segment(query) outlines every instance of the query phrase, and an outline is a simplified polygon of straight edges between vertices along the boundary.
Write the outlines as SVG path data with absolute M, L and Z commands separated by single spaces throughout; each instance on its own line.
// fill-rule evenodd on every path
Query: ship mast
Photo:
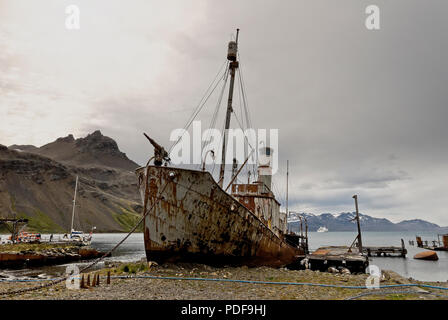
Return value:
M 233 99 L 234 83 L 236 70 L 239 64 L 237 60 L 238 38 L 239 33 L 239 29 L 237 29 L 236 37 L 236 41 L 230 41 L 228 47 L 228 54 L 227 59 L 231 62 L 229 63 L 230 79 L 228 102 L 227 109 L 225 126 L 223 138 L 222 155 L 222 160 L 220 170 L 220 174 L 218 182 L 221 188 L 223 187 L 225 167 L 226 149 L 227 146 L 228 130 L 230 126 L 231 114 L 233 112 L 232 103 Z
M 76 176 L 75 189 L 73 203 L 72 215 L 71 226 L 70 233 L 72 233 L 74 229 L 73 230 L 74 224 L 74 217 L 75 213 L 76 199 L 77 190 L 78 182 L 78 176 Z
M 289 215 L 288 201 L 289 185 L 289 160 L 287 160 L 287 164 L 286 181 L 286 218 L 288 221 Z

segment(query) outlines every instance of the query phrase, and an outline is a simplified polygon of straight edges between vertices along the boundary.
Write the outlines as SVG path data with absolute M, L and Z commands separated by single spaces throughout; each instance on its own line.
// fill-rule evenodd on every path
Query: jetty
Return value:
M 328 246 L 326 247 L 322 247 L 306 256 L 307 261 L 311 270 L 328 271 L 331 267 L 336 268 L 347 268 L 351 272 L 365 272 L 365 271 L 369 264 L 368 257 L 364 254 L 360 254 L 359 248 L 351 248 L 347 246 Z
M 364 252 L 362 242 L 362 238 L 360 225 L 358 203 L 358 196 L 354 194 L 353 198 L 355 202 L 356 215 L 353 221 L 356 221 L 357 225 L 358 233 L 354 240 L 350 246 L 331 246 L 321 247 L 312 253 L 307 255 L 305 262 L 311 270 L 327 271 L 332 272 L 337 272 L 337 271 L 350 273 L 351 272 L 359 272 L 364 273 L 369 265 L 369 261 L 368 257 Z
M 308 268 L 312 270 L 335 272 L 365 272 L 365 271 L 369 265 L 369 257 L 375 256 L 378 257 L 406 257 L 407 251 L 404 244 L 404 240 L 401 238 L 401 247 L 391 246 L 363 246 L 359 215 L 358 202 L 358 196 L 354 194 L 353 198 L 355 202 L 356 216 L 351 220 L 356 222 L 358 233 L 354 240 L 350 246 L 326 246 L 318 248 L 318 249 L 310 254 L 307 254 L 303 263 Z
M 363 247 L 363 253 L 367 254 L 368 257 L 376 256 L 377 257 L 406 257 L 407 251 L 405 247 L 404 241 L 405 240 L 401 239 L 401 247 L 393 246 L 367 246 Z
M 420 236 L 416 236 L 416 239 L 417 247 L 429 250 L 438 251 L 448 251 L 448 234 L 438 234 L 438 240 L 433 240 L 431 241 L 432 245 L 429 245 L 427 240 L 424 241 Z M 414 241 L 409 241 L 409 245 L 414 245 Z

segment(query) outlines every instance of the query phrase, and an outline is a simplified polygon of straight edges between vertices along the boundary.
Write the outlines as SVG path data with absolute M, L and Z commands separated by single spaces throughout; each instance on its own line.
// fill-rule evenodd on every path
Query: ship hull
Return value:
M 154 166 L 136 169 L 143 203 L 147 194 L 147 214 L 144 220 L 144 238 L 146 254 L 148 261 L 155 261 L 159 263 L 180 261 L 185 262 L 195 262 L 213 265 L 226 265 L 269 266 L 278 267 L 296 263 L 304 255 L 304 251 L 298 247 L 291 246 L 273 232 L 246 207 L 219 187 L 211 175 L 207 172 L 175 168 Z

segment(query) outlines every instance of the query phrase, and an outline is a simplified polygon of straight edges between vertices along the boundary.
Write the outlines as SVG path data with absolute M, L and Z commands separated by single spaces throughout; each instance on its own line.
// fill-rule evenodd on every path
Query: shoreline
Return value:
M 105 254 L 93 248 L 80 246 L 76 244 L 58 243 L 38 243 L 34 244 L 28 243 L 22 244 L 5 244 L 0 246 L 0 269 L 19 269 L 31 267 L 46 266 L 55 265 L 97 258 Z
M 417 286 L 407 287 L 397 287 L 377 290 L 363 289 L 351 289 L 339 287 L 324 287 L 318 285 L 352 286 L 365 286 L 368 274 L 338 274 L 307 270 L 289 270 L 285 268 L 276 269 L 265 267 L 250 268 L 244 267 L 212 267 L 207 265 L 193 264 L 166 264 L 159 266 L 150 262 L 141 261 L 130 263 L 109 262 L 107 267 L 93 271 L 85 274 L 85 284 L 89 273 L 91 280 L 96 274 L 100 274 L 100 285 L 83 289 L 66 289 L 65 281 L 51 287 L 34 291 L 11 296 L 2 296 L 3 299 L 56 300 L 76 299 L 81 300 L 114 300 L 118 299 L 131 300 L 204 300 L 274 300 L 333 300 L 356 299 L 419 300 L 448 299 L 448 291 L 435 289 L 421 288 Z M 432 285 L 448 288 L 448 282 L 424 282 L 405 278 L 392 271 L 384 270 L 382 274 L 380 285 Z M 5 282 L 0 282 L 0 294 L 7 291 L 37 286 L 37 283 Z M 267 284 L 236 282 L 237 280 L 290 283 L 312 283 L 316 285 L 301 285 Z M 107 286 L 106 281 L 108 270 L 111 274 L 111 283 Z M 199 278 L 199 280 L 181 280 L 177 278 Z M 159 279 L 164 276 L 170 279 Z M 157 279 L 147 277 L 158 277 Z

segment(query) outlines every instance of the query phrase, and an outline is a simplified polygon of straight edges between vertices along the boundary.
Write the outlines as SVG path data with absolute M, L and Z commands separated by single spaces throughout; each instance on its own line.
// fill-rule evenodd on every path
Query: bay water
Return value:
M 401 239 L 405 240 L 405 245 L 408 252 L 406 258 L 396 257 L 370 257 L 370 264 L 378 266 L 382 270 L 392 270 L 407 278 L 411 277 L 418 280 L 425 281 L 448 281 L 448 252 L 438 251 L 439 261 L 426 261 L 413 259 L 414 254 L 426 250 L 409 245 L 409 240 L 415 240 L 416 234 L 429 241 L 437 239 L 437 234 L 425 232 L 363 232 L 363 245 L 368 246 L 401 246 Z M 145 257 L 143 238 L 143 233 L 136 233 L 131 235 L 122 245 L 118 247 L 111 257 L 105 259 L 105 261 L 119 261 L 123 262 L 138 261 Z M 310 252 L 322 246 L 347 246 L 351 244 L 356 236 L 356 232 L 326 232 L 322 233 L 314 232 L 308 232 L 309 240 Z M 12 277 L 34 277 L 38 275 L 47 276 L 56 276 L 64 273 L 67 265 L 60 265 L 58 266 L 49 266 L 17 270 L 0 270 L 3 275 L 8 275 Z M 93 234 L 92 247 L 102 251 L 107 251 L 114 247 L 118 242 L 124 238 L 127 234 L 117 233 L 109 233 L 105 234 Z M 85 262 L 81 263 L 76 263 L 80 268 L 90 262 Z M 104 262 L 100 262 L 96 268 L 104 267 Z M 44 240 L 50 235 L 43 235 Z M 56 240 L 58 235 L 53 236 Z

